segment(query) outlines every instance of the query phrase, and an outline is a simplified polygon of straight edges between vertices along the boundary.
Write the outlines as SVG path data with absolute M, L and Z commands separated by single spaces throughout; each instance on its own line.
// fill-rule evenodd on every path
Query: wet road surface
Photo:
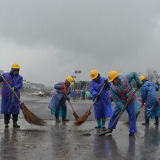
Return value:
M 50 110 L 48 109 L 48 105 L 51 99 L 51 97 L 42 97 L 35 96 L 31 97 L 23 97 L 21 98 L 22 102 L 24 102 L 29 109 L 38 116 L 43 119 L 45 119 L 49 120 L 54 119 L 54 115 L 53 117 L 50 113 Z M 80 101 L 76 100 L 78 101 L 71 101 L 72 104 L 75 110 L 78 114 L 80 116 L 84 115 L 85 112 L 89 109 L 92 104 L 92 101 L 86 100 L 85 101 L 81 100 Z M 72 110 L 69 104 L 68 103 L 67 112 L 67 118 L 71 119 L 69 120 L 74 120 L 74 116 L 73 115 Z M 138 116 L 138 121 L 142 121 L 144 118 L 144 109 L 141 109 L 141 113 L 139 117 Z M 87 120 L 91 121 L 95 121 L 93 110 L 92 108 L 92 113 L 88 118 Z M 125 121 L 125 120 L 129 118 L 127 118 L 127 113 L 125 112 L 122 116 L 120 120 Z M 19 117 L 22 118 L 23 118 L 22 112 Z M 2 114 L 1 116 L 0 114 L 0 119 L 3 118 Z
M 117 129 L 113 131 L 112 135 L 100 137 L 96 134 L 101 130 L 94 130 L 95 123 L 94 116 L 90 116 L 88 121 L 81 125 L 77 127 L 73 125 L 73 118 L 70 108 L 68 112 L 68 116 L 72 121 L 65 123 L 60 123 L 56 124 L 52 116 L 51 117 L 47 108 L 48 100 L 50 99 L 28 98 L 23 98 L 27 107 L 33 111 L 37 115 L 45 118 L 49 126 L 43 127 L 33 126 L 29 124 L 23 119 L 23 115 L 20 116 L 19 123 L 21 125 L 21 129 L 13 129 L 11 121 L 9 129 L 4 129 L 3 120 L 1 115 L 0 124 L 0 160 L 66 160 L 102 160 L 106 159 L 111 160 L 159 160 L 160 156 L 160 127 L 155 127 L 153 120 L 148 128 L 141 125 L 143 118 L 143 114 L 141 114 L 137 123 L 137 132 L 135 137 L 129 137 L 128 132 L 128 127 L 123 124 L 123 119 L 127 119 L 126 115 L 123 116 L 121 121 L 118 124 Z M 90 102 L 86 101 L 86 103 L 82 102 L 73 102 L 74 105 L 80 115 L 81 115 L 90 107 Z

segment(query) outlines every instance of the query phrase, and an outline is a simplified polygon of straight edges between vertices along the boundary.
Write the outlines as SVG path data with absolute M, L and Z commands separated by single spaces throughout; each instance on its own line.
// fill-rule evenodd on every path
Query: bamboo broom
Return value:
M 66 91 L 66 86 L 64 84 L 63 88 L 64 87 L 62 91 L 63 91 L 64 94 L 70 105 L 73 112 L 73 114 L 76 120 L 79 118 L 78 114 L 76 113 L 74 109 L 72 104 L 68 98 Z
M 102 87 L 101 88 L 101 89 L 98 94 L 98 95 L 95 99 L 93 103 L 87 112 L 81 117 L 77 118 L 75 122 L 73 123 L 78 126 L 85 122 L 87 118 L 88 118 L 91 113 L 91 110 L 93 107 L 98 98 L 99 94 L 100 95 L 106 84 L 105 82 Z
M 48 124 L 43 120 L 39 118 L 28 109 L 25 104 L 21 102 L 20 98 L 18 96 L 15 92 L 13 92 L 15 96 L 18 100 L 20 103 L 20 107 L 22 111 L 26 121 L 31 124 L 33 125 L 44 126 Z M 5 78 L 1 75 L 0 75 L 3 79 L 10 89 L 11 89 L 11 86 L 10 85 Z
M 78 114 L 76 113 L 71 102 L 70 101 L 69 99 L 68 101 L 72 109 L 73 113 L 74 116 L 76 120 L 79 118 Z

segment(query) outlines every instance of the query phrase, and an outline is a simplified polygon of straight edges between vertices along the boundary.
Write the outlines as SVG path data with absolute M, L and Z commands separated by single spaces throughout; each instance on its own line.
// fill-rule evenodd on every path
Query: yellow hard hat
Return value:
M 108 75 L 109 82 L 111 82 L 116 78 L 120 75 L 119 74 L 117 71 L 110 71 Z
M 93 79 L 97 78 L 98 74 L 99 74 L 98 71 L 94 70 L 93 69 L 90 73 L 91 79 Z
M 20 69 L 20 67 L 18 63 L 13 63 L 15 64 L 12 64 L 11 68 L 14 69 Z
M 142 75 L 138 77 L 140 78 L 139 79 L 142 81 L 145 79 L 146 79 L 146 77 Z
M 65 79 L 71 84 L 72 84 L 74 80 L 72 76 L 69 76 Z

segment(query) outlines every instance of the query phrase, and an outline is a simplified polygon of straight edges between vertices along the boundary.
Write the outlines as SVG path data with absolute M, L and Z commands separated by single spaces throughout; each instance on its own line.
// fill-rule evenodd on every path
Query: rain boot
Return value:
M 159 125 L 159 117 L 155 117 L 155 123 L 153 124 L 158 125 Z
M 58 118 L 56 118 L 56 122 L 59 123 L 62 121 Z
M 60 121 L 62 120 L 60 120 L 58 115 L 55 115 L 56 121 L 58 123 L 62 122 Z
M 146 121 L 143 123 L 142 124 L 142 125 L 149 126 L 149 118 L 144 120 Z
M 130 136 L 134 136 L 134 133 L 130 132 L 129 135 Z
M 8 128 L 9 126 L 10 119 L 11 115 L 9 114 L 4 114 L 4 120 L 5 128 Z
M 13 121 L 13 128 L 20 128 L 20 127 L 17 123 L 17 121 Z
M 97 119 L 97 126 L 94 128 L 98 128 L 96 129 L 101 128 L 101 119 Z
M 63 119 L 62 120 L 62 121 L 67 122 L 70 120 L 65 118 Z
M 105 129 L 106 121 L 106 119 L 104 118 L 102 118 L 102 129 Z

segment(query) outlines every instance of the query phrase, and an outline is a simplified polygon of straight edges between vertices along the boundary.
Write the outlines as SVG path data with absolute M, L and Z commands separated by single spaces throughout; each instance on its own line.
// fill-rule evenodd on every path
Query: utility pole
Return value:
M 77 76 L 81 74 L 81 70 L 77 70 L 79 69 L 75 70 L 75 74 L 78 75 L 76 76 L 77 78 L 79 77 Z M 79 90 L 79 86 L 77 82 L 77 90 Z M 79 82 L 80 84 L 80 79 Z

